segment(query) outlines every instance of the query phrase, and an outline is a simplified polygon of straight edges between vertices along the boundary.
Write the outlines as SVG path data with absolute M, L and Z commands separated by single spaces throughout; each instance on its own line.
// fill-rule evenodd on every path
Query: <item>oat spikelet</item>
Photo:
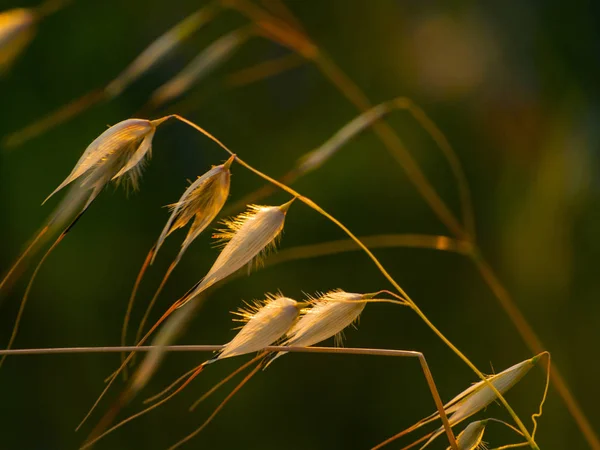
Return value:
M 484 450 L 487 448 L 485 444 L 482 440 L 488 420 L 481 420 L 470 423 L 457 437 L 458 450 Z M 451 448 L 449 446 L 447 450 Z
M 229 194 L 230 184 L 230 168 L 234 155 L 223 164 L 215 166 L 192 183 L 177 202 L 171 206 L 172 213 L 159 238 L 153 255 L 152 262 L 167 236 L 176 230 L 185 226 L 190 220 L 194 219 L 177 257 L 178 261 L 188 247 L 207 227 L 221 210 Z
M 339 336 L 344 329 L 357 321 L 366 304 L 364 294 L 350 293 L 340 290 L 333 290 L 311 301 L 313 306 L 305 311 L 302 317 L 298 322 L 287 334 L 287 338 L 284 345 L 293 346 L 310 346 L 323 341 L 333 336 Z
M 311 307 L 303 310 L 300 318 L 288 332 L 285 341 L 280 344 L 285 346 L 306 347 L 311 346 L 332 337 L 336 338 L 336 344 L 341 344 L 343 330 L 357 321 L 366 304 L 366 300 L 372 298 L 372 294 L 362 294 L 350 293 L 340 290 L 333 290 L 315 299 L 310 299 Z M 288 352 L 278 352 L 269 362 L 267 366 L 271 364 L 274 360 Z
M 20 8 L 6 11 L 0 13 L 0 74 L 8 70 L 13 62 L 34 36 L 37 18 L 33 11 L 28 9 Z
M 89 145 L 69 175 L 48 197 L 45 201 L 67 185 L 85 175 L 80 186 L 91 189 L 96 193 L 112 180 L 119 179 L 127 173 L 132 186 L 136 189 L 144 159 L 150 155 L 153 136 L 157 127 L 164 119 L 152 121 L 141 119 L 128 119 L 111 127 L 104 132 Z
M 485 381 L 481 380 L 471 386 L 453 399 L 443 407 L 448 415 L 450 425 L 453 426 L 481 411 L 498 398 Z M 541 358 L 542 354 L 514 365 L 500 373 L 489 377 L 488 381 L 503 395 L 519 381 L 537 362 Z M 422 448 L 424 448 L 436 438 L 445 431 L 440 426 Z M 425 420 L 422 425 L 438 418 L 439 414 L 436 413 Z
M 294 199 L 280 206 L 263 206 L 251 205 L 247 212 L 240 214 L 232 220 L 228 220 L 224 222 L 228 229 L 213 236 L 227 242 L 206 276 L 183 298 L 179 302 L 178 307 L 182 306 L 209 287 L 230 275 L 275 247 L 276 242 L 283 228 L 287 211 Z
M 481 380 L 450 401 L 445 407 L 446 411 L 453 413 L 449 418 L 450 423 L 453 425 L 482 410 L 496 400 L 497 396 L 485 382 Z M 540 357 L 539 355 L 514 365 L 500 373 L 489 377 L 488 379 L 491 383 L 502 395 L 515 385 L 533 367 Z
M 267 346 L 271 345 L 278 340 L 287 332 L 297 319 L 299 314 L 298 303 L 294 300 L 280 295 L 272 296 L 267 294 L 267 299 L 263 302 L 252 305 L 235 313 L 240 316 L 246 323 L 231 341 L 225 345 L 218 355 L 211 362 L 221 359 L 259 351 Z

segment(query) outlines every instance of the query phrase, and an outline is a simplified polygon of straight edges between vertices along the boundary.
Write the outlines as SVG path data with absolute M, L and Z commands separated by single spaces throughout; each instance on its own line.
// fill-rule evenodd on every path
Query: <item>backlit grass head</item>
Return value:
M 286 215 L 289 208 L 294 200 L 279 206 L 264 206 L 250 205 L 248 210 L 232 219 L 223 222 L 226 228 L 213 236 L 226 243 L 207 275 L 180 302 L 180 307 L 209 287 L 222 280 L 253 261 L 258 260 L 276 246 L 277 240 L 283 229 Z
M 125 174 L 133 189 L 137 187 L 144 161 L 148 158 L 151 152 L 152 141 L 156 128 L 165 118 L 153 121 L 142 119 L 128 119 L 111 127 L 104 132 L 88 146 L 70 174 L 50 195 L 46 200 L 63 188 L 77 179 L 83 178 L 80 186 L 98 191 L 112 180 L 121 181 Z
M 221 210 L 227 199 L 230 187 L 230 167 L 234 157 L 232 156 L 223 164 L 215 166 L 192 183 L 176 203 L 170 206 L 172 213 L 157 242 L 153 259 L 166 238 L 174 231 L 185 226 L 190 220 L 194 219 L 181 248 L 179 255 L 183 254 L 187 248 L 207 227 Z
M 311 346 L 332 337 L 336 336 L 336 343 L 341 344 L 343 330 L 357 321 L 365 306 L 365 294 L 350 293 L 340 290 L 335 290 L 311 300 L 312 307 L 305 310 L 301 318 L 297 323 L 287 334 L 287 338 L 283 345 L 292 346 Z
M 299 316 L 299 305 L 295 300 L 279 295 L 274 296 L 268 295 L 266 300 L 250 305 L 236 313 L 245 324 L 236 335 L 220 352 L 216 360 L 258 351 L 272 344 L 281 338 L 290 328 Z

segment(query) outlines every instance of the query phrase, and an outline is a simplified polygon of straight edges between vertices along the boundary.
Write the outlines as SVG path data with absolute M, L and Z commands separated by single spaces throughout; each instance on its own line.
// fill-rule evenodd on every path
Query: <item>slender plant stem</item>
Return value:
M 414 357 L 418 358 L 431 393 L 452 445 L 456 449 L 456 443 L 431 372 L 423 354 L 415 351 L 387 349 L 353 348 L 327 347 L 306 347 L 268 346 L 263 349 L 268 352 L 290 352 L 332 354 L 385 356 L 406 357 Z M 185 345 L 151 346 L 127 346 L 93 347 L 47 348 L 0 350 L 0 355 L 40 355 L 73 354 L 131 352 L 149 352 L 159 349 L 171 352 L 211 352 L 220 350 L 223 346 L 219 345 Z M 160 402 L 162 404 L 174 395 L 173 394 Z M 131 417 L 128 421 L 140 415 L 140 414 Z

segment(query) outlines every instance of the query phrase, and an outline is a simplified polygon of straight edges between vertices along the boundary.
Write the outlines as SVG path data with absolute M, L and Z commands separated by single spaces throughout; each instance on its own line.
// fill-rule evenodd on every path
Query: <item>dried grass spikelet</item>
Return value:
M 485 381 L 482 380 L 474 384 L 454 398 L 444 406 L 450 425 L 453 426 L 481 411 L 498 398 Z M 514 365 L 498 374 L 488 377 L 488 381 L 503 395 L 519 381 L 537 362 L 541 358 L 542 354 Z M 424 448 L 436 438 L 445 431 L 442 426 L 433 433 L 431 437 L 422 448 Z M 439 418 L 439 414 L 436 413 L 422 421 L 419 426 L 423 425 Z
M 67 185 L 85 175 L 84 179 L 81 183 L 82 187 L 93 189 L 96 194 L 111 180 L 120 179 L 123 175 L 127 174 L 132 187 L 137 188 L 138 180 L 143 165 L 144 159 L 150 155 L 151 151 L 152 140 L 157 126 L 166 119 L 160 119 L 153 121 L 142 119 L 128 119 L 109 128 L 104 132 L 89 145 L 69 175 L 48 197 L 45 201 Z
M 488 420 L 481 420 L 470 423 L 457 437 L 456 441 L 459 450 L 484 450 L 487 448 L 485 444 L 482 440 Z M 448 447 L 448 450 L 452 447 Z
M 318 298 L 310 300 L 312 307 L 306 310 L 299 322 L 287 333 L 287 338 L 284 345 L 293 346 L 311 346 L 335 335 L 337 344 L 341 344 L 341 332 L 347 327 L 357 321 L 366 304 L 365 299 L 371 298 L 372 294 L 349 293 L 342 290 L 335 290 L 326 293 Z
M 275 247 L 277 240 L 283 228 L 287 211 L 295 199 L 279 206 L 266 206 L 250 205 L 248 211 L 237 216 L 234 219 L 223 221 L 228 228 L 213 236 L 227 242 L 206 276 L 179 301 L 178 307 L 182 306 L 206 289 L 240 269 L 246 265 L 266 254 L 270 249 Z
M 233 31 L 221 37 L 215 41 L 206 48 L 173 78 L 158 88 L 151 96 L 150 103 L 156 107 L 170 101 L 175 98 L 180 96 L 207 75 L 220 64 L 226 61 L 251 35 L 252 28 L 245 27 Z
M 218 356 L 208 362 L 213 362 L 225 358 L 256 352 L 272 344 L 278 340 L 287 332 L 297 319 L 299 314 L 299 304 L 294 300 L 280 295 L 272 296 L 267 294 L 267 299 L 262 302 L 253 304 L 234 313 L 241 317 L 240 321 L 246 322 L 233 339 L 223 347 Z
M 193 218 L 194 220 L 182 245 L 176 260 L 177 261 L 190 245 L 214 219 L 221 210 L 227 199 L 230 187 L 230 168 L 235 156 L 231 156 L 224 164 L 213 167 L 191 184 L 180 198 L 177 203 L 170 205 L 172 213 L 157 242 L 152 261 L 166 238 L 174 231 L 183 227 Z
M 451 414 L 449 421 L 453 425 L 484 409 L 498 398 L 485 381 L 481 380 L 464 391 L 445 405 L 445 410 Z M 541 356 L 537 356 L 514 365 L 500 373 L 489 377 L 488 380 L 502 395 L 515 385 L 534 366 Z
M 282 345 L 286 346 L 303 347 L 311 346 L 332 337 L 336 338 L 336 344 L 341 344 L 343 330 L 357 321 L 365 306 L 368 299 L 372 298 L 374 294 L 364 294 L 350 293 L 340 290 L 335 290 L 326 293 L 315 299 L 308 300 L 312 306 L 302 311 L 302 316 L 288 332 Z M 269 364 L 282 355 L 287 352 L 280 352 L 271 359 Z
M 0 13 L 0 74 L 7 70 L 16 58 L 32 39 L 35 33 L 35 27 L 37 20 L 36 14 L 30 9 L 19 8 L 5 11 Z

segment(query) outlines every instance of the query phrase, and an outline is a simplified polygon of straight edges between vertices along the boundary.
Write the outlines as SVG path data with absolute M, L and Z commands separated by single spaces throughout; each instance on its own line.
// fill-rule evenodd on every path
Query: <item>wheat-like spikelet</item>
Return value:
M 265 254 L 270 248 L 274 248 L 278 237 L 283 229 L 287 211 L 294 199 L 280 206 L 261 206 L 253 205 L 249 207 L 248 211 L 237 216 L 233 219 L 225 221 L 226 229 L 215 235 L 215 237 L 227 242 L 208 273 L 179 303 L 178 307 L 182 306 L 209 287 Z
M 449 413 L 449 423 L 453 426 L 481 411 L 498 398 L 484 380 L 474 384 L 454 398 L 443 407 L 448 415 Z M 488 380 L 502 395 L 515 385 L 536 363 L 542 355 L 535 355 L 537 356 L 514 365 L 500 373 L 489 377 Z M 424 448 L 436 438 L 445 431 L 441 427 L 434 432 L 430 438 L 422 448 Z M 422 424 L 427 423 L 439 417 L 437 413 L 424 420 Z
M 453 425 L 484 409 L 498 398 L 485 381 L 481 380 L 473 385 L 449 402 L 445 407 L 446 411 L 453 414 L 448 418 Z M 536 364 L 540 357 L 539 355 L 514 365 L 498 374 L 490 376 L 488 380 L 502 395 L 511 388 Z
M 457 436 L 457 444 L 459 450 L 484 450 L 487 448 L 485 444 L 482 440 L 488 420 L 482 420 L 478 421 L 472 422 Z M 446 450 L 452 450 L 449 446 Z
M 301 311 L 302 315 L 296 323 L 288 332 L 285 340 L 281 344 L 285 346 L 306 347 L 316 344 L 332 337 L 336 337 L 336 344 L 341 344 L 342 338 L 341 332 L 348 326 L 357 321 L 366 304 L 365 298 L 370 298 L 371 294 L 365 294 L 348 293 L 341 290 L 335 290 L 326 293 L 315 299 L 310 299 L 311 307 Z M 273 361 L 287 352 L 280 352 L 272 357 L 267 366 L 271 364 Z
M 177 260 L 185 252 L 187 248 L 205 229 L 214 219 L 221 210 L 229 194 L 230 184 L 230 167 L 235 156 L 231 156 L 224 164 L 215 166 L 192 183 L 176 203 L 171 205 L 172 213 L 157 242 L 152 261 L 166 238 L 174 231 L 183 227 L 194 217 L 193 222 L 182 245 Z
M 299 316 L 299 306 L 295 300 L 279 295 L 273 296 L 268 294 L 265 301 L 251 305 L 236 312 L 246 323 L 231 341 L 225 345 L 218 355 L 211 362 L 221 359 L 259 351 L 267 346 L 271 345 L 278 340 L 287 332 Z
M 5 11 L 0 13 L 0 74 L 8 70 L 16 58 L 32 39 L 35 33 L 35 27 L 37 20 L 36 14 L 30 9 L 19 8 Z
M 81 185 L 97 192 L 112 180 L 118 179 L 127 173 L 133 187 L 136 188 L 144 159 L 150 154 L 152 141 L 156 128 L 164 119 L 152 121 L 143 119 L 128 119 L 111 127 L 104 132 L 88 146 L 70 174 L 48 197 L 46 201 L 64 187 L 84 175 L 86 175 Z

